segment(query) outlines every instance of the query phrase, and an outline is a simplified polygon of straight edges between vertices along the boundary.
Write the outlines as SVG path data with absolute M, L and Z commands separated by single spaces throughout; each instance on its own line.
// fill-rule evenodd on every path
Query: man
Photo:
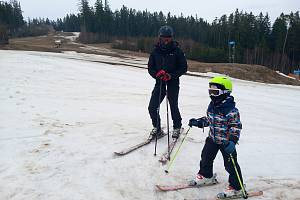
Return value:
M 166 95 L 169 101 L 172 119 L 173 121 L 173 129 L 172 138 L 179 138 L 180 130 L 182 125 L 181 120 L 182 120 L 178 106 L 179 86 L 179 77 L 184 74 L 187 70 L 187 62 L 184 54 L 178 46 L 177 42 L 173 40 L 174 33 L 172 28 L 169 26 L 162 26 L 159 30 L 158 37 L 159 35 L 159 40 L 154 49 L 150 55 L 148 63 L 148 72 L 156 81 L 149 104 L 148 108 L 150 116 L 152 120 L 153 128 L 150 135 L 153 139 L 155 135 L 159 136 L 162 134 L 159 114 L 157 111 L 160 104 L 163 100 Z

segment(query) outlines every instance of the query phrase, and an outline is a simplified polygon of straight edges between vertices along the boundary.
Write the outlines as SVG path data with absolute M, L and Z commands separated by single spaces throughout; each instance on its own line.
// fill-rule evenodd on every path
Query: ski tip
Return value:
M 263 191 L 258 191 L 259 196 L 260 195 L 263 195 Z
M 160 190 L 161 191 L 162 191 L 162 187 L 161 189 L 160 185 L 155 185 L 156 189 Z
M 166 164 L 167 160 L 165 159 L 159 159 L 158 161 L 164 165 Z
M 167 190 L 169 189 L 165 187 L 167 186 L 163 186 L 158 184 L 156 185 L 155 185 L 157 190 L 161 192 L 166 192 L 171 190 Z

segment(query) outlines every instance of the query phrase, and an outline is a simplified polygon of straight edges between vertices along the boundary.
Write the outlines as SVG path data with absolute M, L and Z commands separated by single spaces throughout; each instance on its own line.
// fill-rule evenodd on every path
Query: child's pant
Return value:
M 229 185 L 233 187 L 236 190 L 240 190 L 241 188 L 240 184 L 239 184 L 233 164 L 231 160 L 230 155 L 225 152 L 223 146 L 218 144 L 215 144 L 211 138 L 207 137 L 206 141 L 201 154 L 200 169 L 198 173 L 207 178 L 211 178 L 213 175 L 213 163 L 216 156 L 219 150 L 221 151 L 223 158 L 224 162 L 224 166 L 226 170 L 229 174 Z M 242 182 L 243 183 L 241 171 L 239 165 L 237 161 L 237 153 L 235 150 L 232 154 L 233 157 Z

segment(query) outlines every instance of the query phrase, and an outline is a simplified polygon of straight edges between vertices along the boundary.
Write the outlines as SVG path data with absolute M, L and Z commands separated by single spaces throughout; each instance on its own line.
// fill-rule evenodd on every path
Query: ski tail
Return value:
M 147 139 L 141 142 L 130 147 L 124 149 L 120 151 L 115 151 L 114 154 L 118 156 L 122 156 L 127 154 L 140 148 L 146 145 L 151 143 L 153 140 L 153 138 L 147 138 Z M 163 131 L 163 134 L 157 139 L 159 139 L 165 136 L 166 135 Z
M 209 186 L 215 185 L 219 183 L 217 180 L 208 184 L 197 185 L 188 183 L 184 183 L 176 185 L 156 185 L 156 188 L 161 191 L 165 192 L 170 191 L 175 191 L 184 189 L 193 188 L 197 188 Z

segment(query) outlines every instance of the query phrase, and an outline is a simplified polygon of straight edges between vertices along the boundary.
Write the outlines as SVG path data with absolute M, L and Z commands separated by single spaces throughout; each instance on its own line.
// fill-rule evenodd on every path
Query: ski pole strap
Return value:
M 164 171 L 168 172 L 172 165 L 175 159 L 178 154 L 178 153 L 181 148 L 181 147 L 185 140 L 191 127 L 190 126 L 186 133 L 184 137 L 176 151 L 169 164 L 168 165 L 167 170 Z
M 237 177 L 243 193 L 243 198 L 246 199 L 248 198 L 247 192 L 245 190 L 244 186 L 241 181 L 237 168 L 233 157 L 231 153 L 230 156 L 230 157 L 234 167 L 236 174 Z

